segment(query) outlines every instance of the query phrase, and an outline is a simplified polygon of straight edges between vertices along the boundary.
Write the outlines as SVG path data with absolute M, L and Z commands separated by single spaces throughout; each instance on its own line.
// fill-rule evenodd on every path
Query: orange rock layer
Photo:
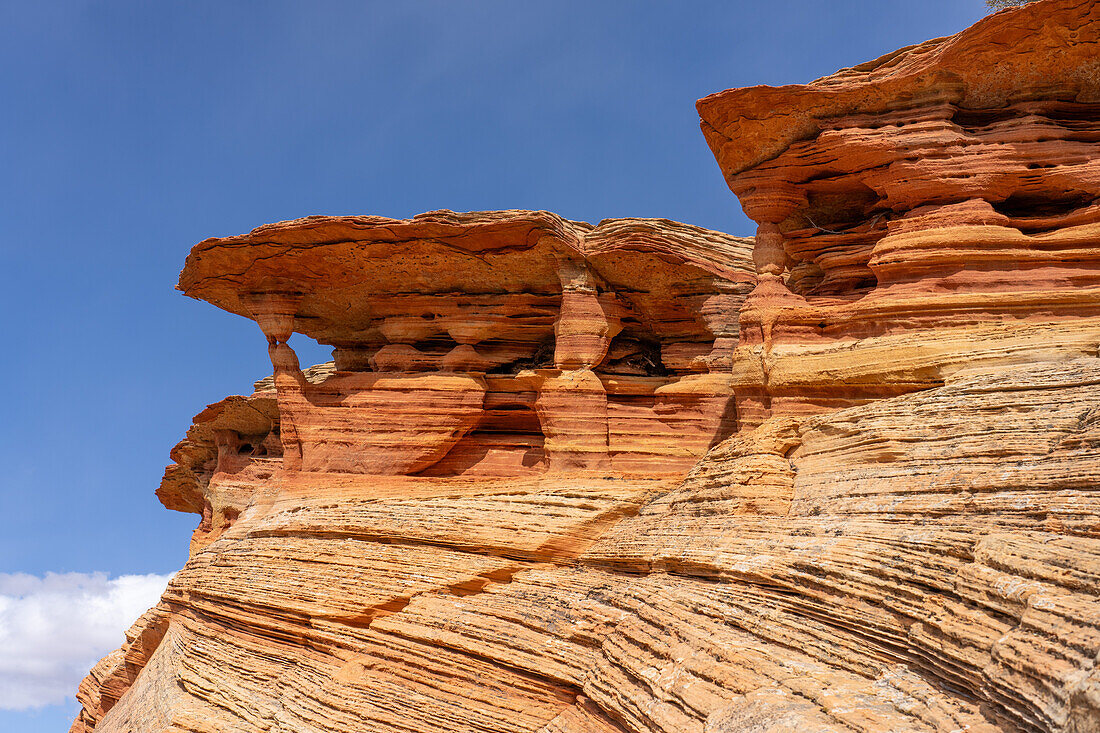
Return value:
M 179 280 L 183 292 L 255 320 L 266 337 L 274 373 L 248 396 L 227 398 L 198 414 L 156 493 L 168 508 L 201 515 L 188 562 L 159 601 L 82 683 L 75 732 L 386 731 L 760 733 L 847 731 L 1100 731 L 1100 86 L 1100 6 L 1078 0 L 1043 0 L 989 17 L 959 35 L 922 44 L 804 86 L 731 90 L 699 101 L 704 130 L 731 187 L 760 229 L 751 241 L 664 220 L 609 220 L 593 226 L 542 212 L 429 213 L 410 219 L 314 216 L 196 245 Z M 302 370 L 286 340 L 296 331 L 333 346 L 334 362 Z

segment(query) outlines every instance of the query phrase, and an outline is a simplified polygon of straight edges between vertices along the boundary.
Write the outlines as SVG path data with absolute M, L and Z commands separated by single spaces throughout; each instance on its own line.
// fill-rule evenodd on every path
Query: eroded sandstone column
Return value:
M 743 304 L 740 315 L 739 345 L 733 356 L 734 387 L 738 397 L 738 412 L 743 425 L 759 424 L 771 414 L 770 356 L 774 346 L 776 326 L 782 321 L 784 311 L 789 310 L 799 298 L 786 287 L 782 277 L 791 262 L 784 245 L 784 237 L 778 225 L 807 203 L 803 193 L 785 182 L 769 182 L 738 193 L 744 212 L 758 224 L 753 255 L 754 264 L 757 274 L 757 284 Z
M 798 209 L 807 205 L 806 196 L 793 185 L 780 181 L 759 184 L 752 188 L 737 193 L 745 214 L 757 223 L 757 229 L 753 257 L 757 273 L 763 280 L 765 276 L 780 277 L 787 268 L 790 259 L 783 245 L 783 236 L 778 226 Z
M 293 332 L 294 320 L 300 297 L 294 294 L 272 293 L 255 293 L 250 298 L 253 315 L 268 341 L 268 353 L 272 364 L 280 416 L 280 434 L 283 447 L 283 465 L 286 470 L 297 471 L 302 468 L 302 446 L 296 426 L 296 417 L 307 402 L 304 391 L 306 381 L 295 353 L 287 343 Z
M 542 380 L 535 405 L 545 437 L 545 447 L 550 463 L 550 470 L 601 469 L 609 466 L 607 406 L 607 396 L 603 383 L 593 370 L 605 357 L 612 338 L 622 329 L 613 294 L 599 294 L 591 272 L 583 261 L 564 257 L 559 260 L 558 273 L 563 287 L 562 306 L 555 327 L 555 367 L 559 372 Z

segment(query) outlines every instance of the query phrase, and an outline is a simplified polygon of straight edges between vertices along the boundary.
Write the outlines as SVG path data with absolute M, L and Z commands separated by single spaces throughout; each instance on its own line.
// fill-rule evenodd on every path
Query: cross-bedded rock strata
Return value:
M 765 733 L 836 731 L 1100 731 L 1100 5 L 1078 0 L 1044 0 L 989 17 L 958 35 L 921 44 L 803 86 L 729 90 L 699 101 L 703 130 L 734 194 L 759 226 L 755 242 L 664 220 L 611 220 L 592 226 L 541 212 L 428 213 L 414 218 L 310 217 L 196 245 L 179 280 L 184 293 L 258 322 L 275 371 L 248 396 L 229 397 L 198 414 L 156 493 L 168 508 L 200 514 L 190 559 L 163 597 L 82 683 L 76 732 L 387 731 Z M 302 370 L 287 341 L 297 331 L 333 347 L 334 362 Z

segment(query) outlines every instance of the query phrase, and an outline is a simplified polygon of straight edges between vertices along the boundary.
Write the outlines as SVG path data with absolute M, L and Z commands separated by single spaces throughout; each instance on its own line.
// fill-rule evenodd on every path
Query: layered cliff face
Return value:
M 698 102 L 704 132 L 733 191 L 759 227 L 755 242 L 664 220 L 609 220 L 592 227 L 544 212 L 429 213 L 410 220 L 314 216 L 196 245 L 179 280 L 184 293 L 255 320 L 266 337 L 275 375 L 199 413 L 156 492 L 167 508 L 199 514 L 190 560 L 161 599 L 82 683 L 76 731 L 609 731 L 1100 731 L 1100 54 L 1100 6 L 1074 0 L 1044 0 L 990 17 L 956 36 L 922 44 L 804 86 L 729 90 Z M 286 340 L 296 331 L 334 347 L 334 362 L 303 370 Z

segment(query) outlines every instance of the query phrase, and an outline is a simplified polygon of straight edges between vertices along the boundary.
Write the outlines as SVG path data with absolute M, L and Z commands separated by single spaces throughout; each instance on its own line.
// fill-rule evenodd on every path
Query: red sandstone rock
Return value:
M 366 217 L 318 217 L 259 228 L 247 236 L 202 242 L 190 255 L 179 286 L 187 293 L 257 319 L 272 343 L 284 453 L 304 470 L 396 475 L 415 473 L 506 475 L 584 469 L 668 474 L 683 470 L 729 429 L 730 377 L 722 374 L 734 348 L 738 327 L 731 315 L 755 281 L 747 264 L 749 241 L 663 220 L 613 220 L 595 227 L 566 221 L 547 212 L 434 213 L 403 221 Z M 298 364 L 285 341 L 294 330 L 333 345 L 337 371 L 316 386 L 298 375 Z
M 1092 354 L 1100 334 L 1100 182 L 1100 64 L 1093 50 L 1100 41 L 1100 6 L 1088 1 L 1046 0 L 1033 7 L 995 14 L 956 36 L 920 44 L 801 87 L 731 89 L 699 101 L 704 130 L 730 186 L 759 227 L 756 268 L 785 279 L 764 278 L 741 312 L 741 340 L 734 356 L 735 389 L 742 419 L 757 422 L 773 410 L 818 410 L 937 385 L 960 368 Z
M 1077 0 L 1045 0 L 991 17 L 958 35 L 913 47 L 802 87 L 732 89 L 699 102 L 704 129 L 732 188 L 761 228 L 752 242 L 664 220 L 611 220 L 594 227 L 541 212 L 429 213 L 410 220 L 314 216 L 196 245 L 179 280 L 183 292 L 255 320 L 267 338 L 274 372 L 249 397 L 230 397 L 197 415 L 157 493 L 167 508 L 200 514 L 190 559 L 160 601 L 82 683 L 76 731 L 534 731 L 547 732 L 1100 731 L 1100 202 L 1100 90 L 1098 6 Z M 286 340 L 297 331 L 334 346 L 334 362 L 302 371 Z

